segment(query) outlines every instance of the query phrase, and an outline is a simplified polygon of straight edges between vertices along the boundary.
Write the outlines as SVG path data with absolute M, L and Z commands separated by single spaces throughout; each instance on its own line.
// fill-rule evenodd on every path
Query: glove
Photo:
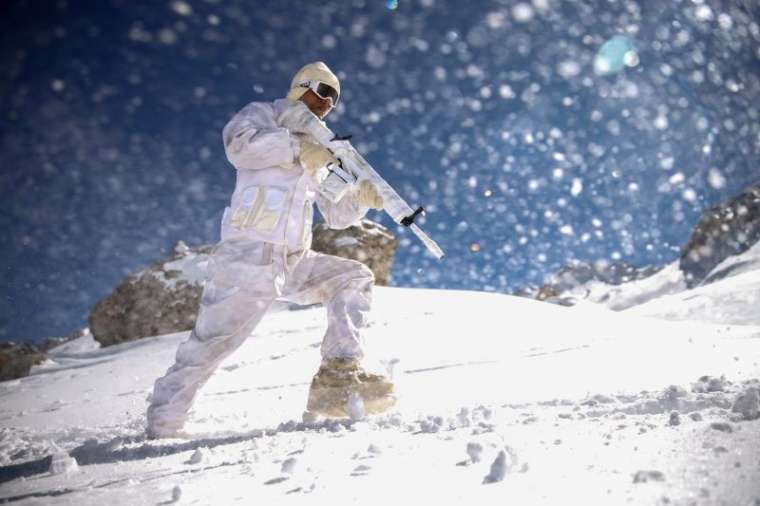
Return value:
M 360 205 L 378 210 L 383 210 L 383 199 L 378 192 L 374 184 L 367 180 L 363 180 L 358 188 L 357 199 Z
M 323 143 L 329 142 L 333 139 L 334 135 L 326 125 L 313 114 L 303 102 L 299 101 L 294 101 L 280 116 L 278 120 L 280 125 L 288 130 L 293 134 L 306 134 Z
M 313 177 L 317 174 L 319 170 L 331 163 L 338 164 L 338 161 L 329 150 L 318 144 L 312 142 L 301 136 L 300 137 L 300 149 L 299 160 L 304 169 Z

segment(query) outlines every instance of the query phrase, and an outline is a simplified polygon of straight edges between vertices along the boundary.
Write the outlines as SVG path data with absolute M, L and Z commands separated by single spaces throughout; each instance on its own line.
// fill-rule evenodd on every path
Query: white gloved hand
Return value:
M 300 150 L 299 159 L 302 166 L 312 177 L 316 176 L 320 169 L 324 168 L 331 163 L 338 164 L 338 161 L 329 150 L 318 144 L 314 143 L 299 135 L 300 139 Z
M 382 211 L 384 202 L 377 189 L 374 184 L 367 180 L 363 180 L 360 184 L 358 190 L 357 199 L 361 205 Z
M 288 107 L 280 116 L 278 120 L 280 125 L 288 130 L 293 134 L 306 134 L 323 143 L 328 143 L 333 139 L 334 135 L 326 125 L 315 115 L 311 111 L 302 101 L 293 101 Z

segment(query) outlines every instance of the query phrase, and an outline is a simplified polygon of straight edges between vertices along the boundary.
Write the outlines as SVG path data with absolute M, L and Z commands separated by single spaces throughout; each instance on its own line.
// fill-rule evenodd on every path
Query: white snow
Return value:
M 659 278 L 632 283 L 613 297 L 618 301 L 649 300 L 620 313 L 590 302 L 569 308 L 493 293 L 377 287 L 366 338 L 369 367 L 394 366 L 399 404 L 388 414 L 365 417 L 357 407 L 351 420 L 302 420 L 310 382 L 320 362 L 319 346 L 326 325 L 323 307 L 269 314 L 254 335 L 221 365 L 198 396 L 184 438 L 148 441 L 144 437 L 145 407 L 154 381 L 172 364 L 177 345 L 188 337 L 187 331 L 100 349 L 89 334 L 52 350 L 49 364 L 34 368 L 31 376 L 0 384 L 0 502 L 127 505 L 164 503 L 359 504 L 622 504 L 687 503 L 700 496 L 716 503 L 751 504 L 760 498 L 760 421 L 757 417 L 760 368 L 760 324 L 755 297 L 760 290 L 755 250 L 715 269 L 717 280 L 689 291 L 683 288 L 672 270 L 658 273 Z M 671 321 L 642 315 L 660 315 L 680 321 Z
M 742 325 L 760 325 L 760 311 L 752 309 L 760 306 L 760 242 L 744 253 L 726 258 L 707 275 L 701 286 L 689 290 L 677 259 L 652 276 L 618 285 L 612 285 L 596 280 L 585 283 L 563 293 L 563 297 L 573 298 L 581 305 L 591 303 L 600 305 L 616 311 L 623 310 L 632 315 L 651 316 L 674 320 L 691 320 Z
M 334 247 L 342 247 L 358 245 L 359 243 L 358 239 L 354 237 L 350 236 L 339 236 L 334 241 Z
M 568 295 L 574 296 L 581 300 L 601 304 L 613 310 L 623 310 L 669 294 L 682 292 L 686 289 L 686 285 L 683 274 L 678 267 L 679 262 L 675 261 L 650 277 L 632 281 L 619 285 L 610 285 L 600 281 L 591 281 L 580 286 Z
M 653 316 L 675 320 L 696 320 L 717 323 L 729 323 L 739 325 L 760 325 L 760 259 L 760 243 L 756 243 L 752 248 L 739 255 L 729 257 L 711 271 L 706 278 L 707 283 L 690 290 L 677 290 L 677 285 L 670 285 L 667 291 L 676 293 L 664 294 L 626 311 L 631 314 Z
M 152 274 L 169 288 L 173 290 L 180 281 L 186 282 L 190 284 L 198 285 L 202 284 L 205 279 L 208 265 L 208 255 L 189 253 L 176 260 L 163 264 L 163 271 L 154 271 Z M 172 272 L 179 275 L 175 277 L 166 277 L 167 272 Z

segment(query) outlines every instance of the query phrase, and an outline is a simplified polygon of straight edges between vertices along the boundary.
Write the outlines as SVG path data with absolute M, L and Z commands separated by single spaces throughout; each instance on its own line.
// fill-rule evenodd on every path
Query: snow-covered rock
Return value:
M 621 262 L 611 263 L 605 261 L 591 263 L 577 262 L 564 268 L 558 273 L 549 278 L 538 290 L 534 298 L 564 305 L 572 305 L 581 300 L 602 303 L 616 309 L 622 309 L 634 304 L 616 300 L 616 293 L 621 291 L 615 287 L 648 278 L 658 273 L 663 267 L 652 267 L 638 268 Z
M 191 329 L 194 325 L 200 301 L 211 245 L 189 248 L 180 240 L 169 258 L 160 261 L 141 271 L 131 275 L 114 289 L 110 295 L 96 304 L 89 317 L 89 327 L 95 339 L 104 347 L 144 337 L 162 335 Z
M 756 184 L 729 200 L 704 212 L 678 259 L 663 267 L 635 267 L 620 263 L 598 262 L 589 264 L 578 262 L 551 276 L 541 288 L 528 287 L 518 291 L 520 295 L 565 305 L 572 305 L 584 302 L 600 304 L 612 310 L 625 310 L 631 308 L 635 314 L 658 316 L 674 319 L 692 319 L 741 324 L 756 324 L 760 322 L 760 312 L 751 313 L 743 310 L 743 305 L 760 303 L 760 292 L 757 288 L 760 275 L 760 184 Z M 712 297 L 729 298 L 741 307 L 736 311 L 733 304 L 714 304 Z M 722 281 L 719 289 L 702 290 L 702 286 Z
M 731 257 L 745 252 L 760 240 L 760 182 L 748 188 L 743 192 L 703 213 L 681 255 L 679 267 L 685 274 L 687 285 L 691 287 L 721 279 L 730 273 L 731 269 L 714 272 L 715 267 Z

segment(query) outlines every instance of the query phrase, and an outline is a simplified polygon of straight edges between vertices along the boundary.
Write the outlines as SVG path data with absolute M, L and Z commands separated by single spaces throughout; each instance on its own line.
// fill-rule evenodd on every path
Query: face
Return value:
M 322 120 L 332 109 L 332 103 L 330 99 L 323 99 L 320 97 L 310 89 L 303 94 L 299 100 L 305 103 L 308 108 L 318 117 Z

